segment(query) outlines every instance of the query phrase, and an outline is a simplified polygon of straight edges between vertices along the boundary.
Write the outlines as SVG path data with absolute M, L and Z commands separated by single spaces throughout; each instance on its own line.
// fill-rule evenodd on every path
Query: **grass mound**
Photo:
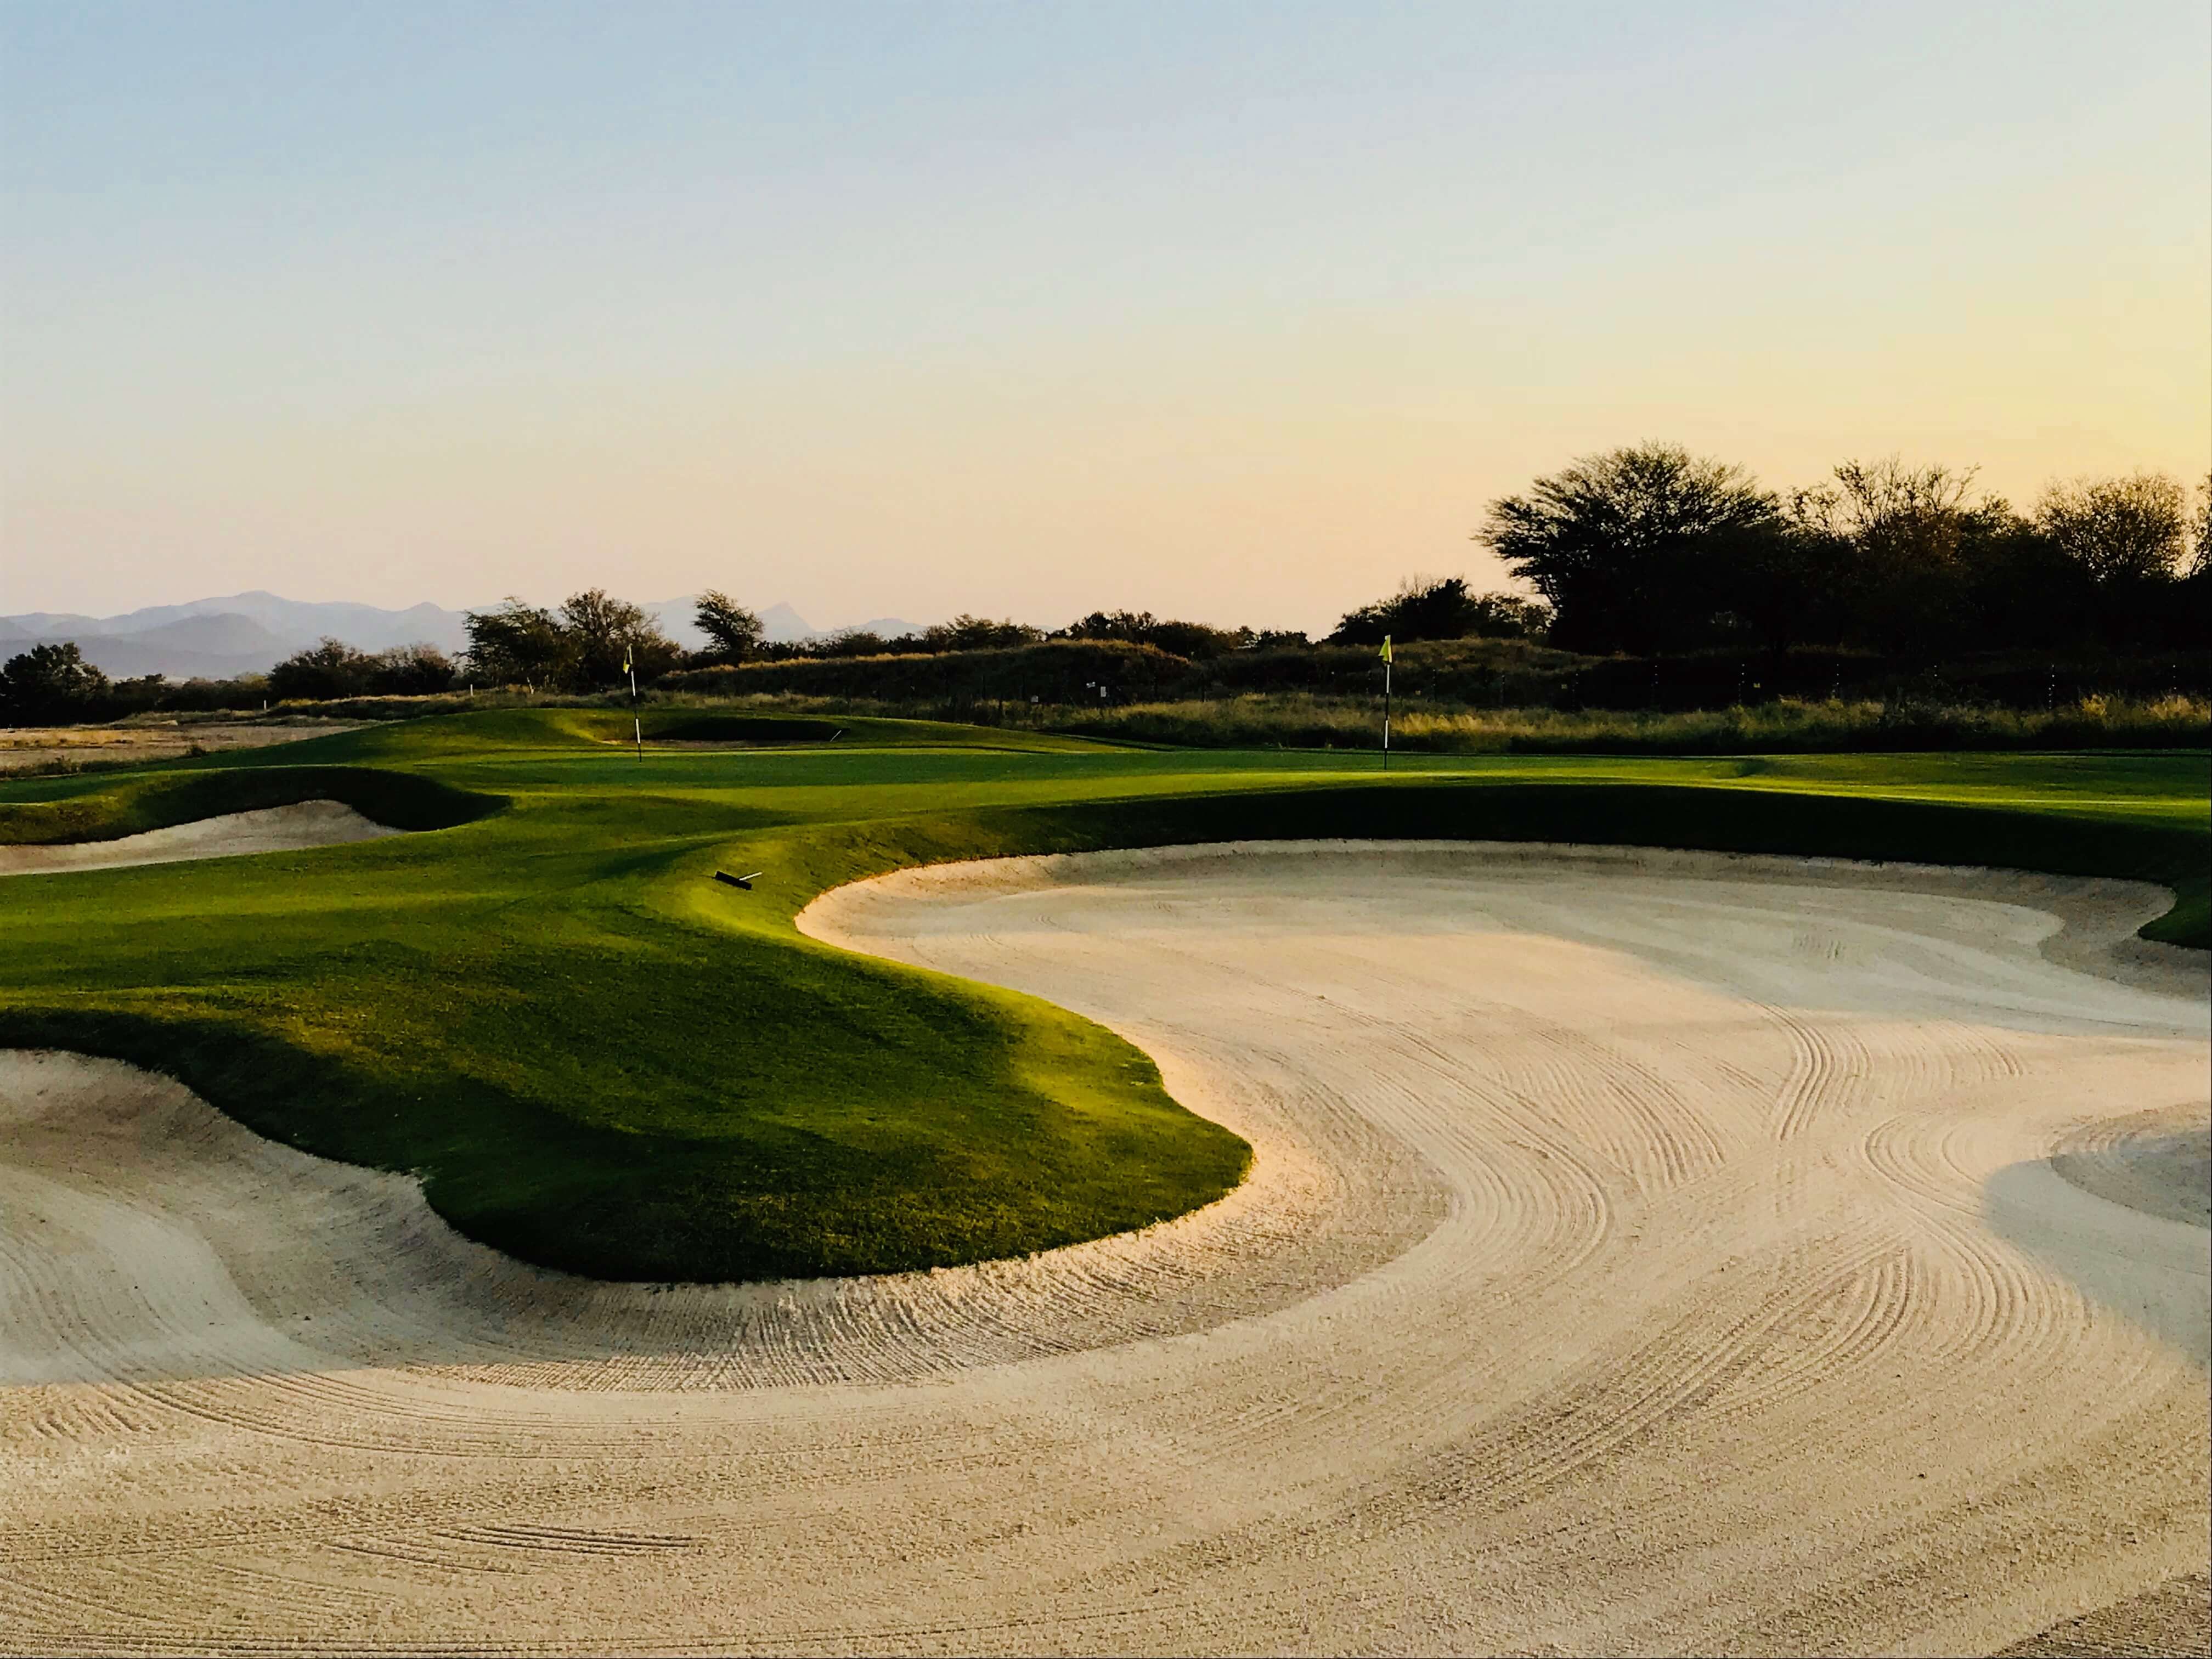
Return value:
M 368 768 L 325 765 L 229 766 L 219 769 L 117 772 L 103 775 L 101 787 L 82 790 L 58 779 L 40 795 L 38 780 L 15 784 L 0 809 L 0 845 L 106 841 L 220 816 L 322 799 L 337 800 L 386 827 L 416 831 L 456 827 L 498 811 L 501 801 L 453 787 L 429 777 Z
M 88 777 L 0 781 L 0 841 L 116 836 L 214 814 L 327 796 L 386 823 L 449 832 L 303 853 L 46 877 L 9 887 L 0 915 L 0 1042 L 106 1054 L 173 1074 L 260 1132 L 335 1158 L 423 1174 L 430 1202 L 464 1231 L 530 1261 L 611 1279 L 713 1280 L 916 1268 L 1017 1255 L 1130 1228 L 1209 1202 L 1240 1178 L 1249 1152 L 1235 1136 L 1176 1105 L 1146 1056 L 1096 1024 L 1029 998 L 838 952 L 798 935 L 792 916 L 828 886 L 917 863 L 1010 854 L 1252 837 L 1407 836 L 1601 842 L 2001 866 L 2163 880 L 2182 896 L 2154 937 L 2207 942 L 2208 761 L 2203 755 L 1735 757 L 1674 759 L 1406 757 L 1386 782 L 1369 754 L 1125 750 L 1068 738 L 859 718 L 833 743 L 628 752 L 628 714 L 605 708 L 511 708 L 365 728 L 286 746 Z M 767 872 L 750 893 L 714 884 L 716 867 Z

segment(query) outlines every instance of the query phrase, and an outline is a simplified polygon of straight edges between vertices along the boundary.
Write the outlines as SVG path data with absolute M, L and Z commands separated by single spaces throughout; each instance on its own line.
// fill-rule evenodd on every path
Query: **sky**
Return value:
M 1780 487 L 1860 456 L 1978 465 L 1985 488 L 2025 503 L 2051 477 L 2158 469 L 2193 483 L 2212 458 L 2212 18 L 2200 0 L 2112 0 L 2097 6 L 1911 3 L 1108 3 L 213 5 L 9 2 L 0 8 L 0 610 L 108 612 L 259 587 L 298 599 L 460 605 L 599 585 L 643 601 L 717 586 L 758 606 L 787 600 L 817 624 L 975 612 L 1047 624 L 1121 606 L 1226 624 L 1319 628 L 1418 571 L 1504 581 L 1472 536 L 1487 501 L 1583 454 L 1652 437 L 1735 460 Z

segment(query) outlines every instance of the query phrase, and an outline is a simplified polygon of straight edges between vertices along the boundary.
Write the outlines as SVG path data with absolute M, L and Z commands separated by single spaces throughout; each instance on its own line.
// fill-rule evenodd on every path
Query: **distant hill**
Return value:
M 812 637 L 816 630 L 787 603 L 777 603 L 761 612 L 764 637 L 770 641 L 781 642 L 802 641 Z
M 425 603 L 398 611 L 348 602 L 301 602 L 257 590 L 100 617 L 72 613 L 33 612 L 0 617 L 0 651 L 12 655 L 39 643 L 76 642 L 86 658 L 114 679 L 159 673 L 172 678 L 219 678 L 265 672 L 277 661 L 330 635 L 369 651 L 421 642 L 457 655 L 467 647 L 464 611 Z M 691 621 L 696 599 L 687 596 L 643 606 L 674 641 L 696 650 L 708 642 Z M 800 641 L 844 629 L 816 630 L 787 603 L 777 603 L 761 611 L 766 636 L 772 641 Z M 916 630 L 897 618 L 878 618 L 859 626 L 888 636 Z
M 329 635 L 369 651 L 423 641 L 454 653 L 466 647 L 462 613 L 425 604 L 398 611 L 345 602 L 304 603 L 259 591 L 152 607 L 105 617 L 40 612 L 0 617 L 0 644 L 15 652 L 35 643 L 75 641 L 86 658 L 113 678 L 160 673 L 173 678 L 221 678 L 264 671 L 281 659 Z
M 210 613 L 188 616 L 129 633 L 79 637 L 76 642 L 86 659 L 114 679 L 155 673 L 182 678 L 198 677 L 217 678 L 263 671 L 297 648 L 243 613 Z

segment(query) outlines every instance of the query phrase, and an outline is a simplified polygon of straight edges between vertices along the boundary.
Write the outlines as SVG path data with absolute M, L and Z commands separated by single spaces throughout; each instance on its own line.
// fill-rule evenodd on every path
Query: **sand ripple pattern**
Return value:
M 1013 1263 L 879 1279 L 742 1287 L 604 1286 L 525 1268 L 453 1236 L 406 1179 L 332 1165 L 258 1139 L 174 1085 L 106 1061 L 20 1054 L 0 1063 L 0 1623 L 8 1646 L 46 1651 L 346 1650 L 1994 1650 L 2094 1613 L 2106 1624 L 2207 1570 L 2207 1231 L 2185 1201 L 2208 1126 L 2208 1000 L 2173 964 L 2107 960 L 2157 896 L 2116 884 L 1687 855 L 1435 843 L 1181 848 L 916 871 L 826 896 L 802 925 L 831 941 L 1036 993 L 1110 1024 L 1158 1057 L 1171 1089 L 1254 1140 L 1254 1177 L 1220 1205 L 1141 1233 Z

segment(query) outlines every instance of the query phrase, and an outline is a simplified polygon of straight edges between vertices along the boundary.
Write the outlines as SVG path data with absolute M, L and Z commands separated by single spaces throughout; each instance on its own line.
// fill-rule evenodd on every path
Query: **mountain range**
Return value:
M 457 654 L 467 647 L 464 612 L 426 603 L 398 611 L 347 602 L 303 603 L 259 591 L 151 607 L 106 617 L 67 613 L 34 612 L 0 617 L 0 657 L 15 655 L 36 644 L 75 641 L 86 659 L 114 679 L 157 673 L 171 678 L 223 678 L 265 671 L 277 661 L 330 635 L 369 651 L 420 642 Z M 672 641 L 694 650 L 708 641 L 691 622 L 694 599 L 687 596 L 642 606 Z M 846 629 L 816 630 L 787 604 L 778 603 L 760 612 L 767 638 L 780 641 L 802 641 Z M 896 618 L 878 618 L 858 626 L 889 635 L 915 631 L 914 625 Z

